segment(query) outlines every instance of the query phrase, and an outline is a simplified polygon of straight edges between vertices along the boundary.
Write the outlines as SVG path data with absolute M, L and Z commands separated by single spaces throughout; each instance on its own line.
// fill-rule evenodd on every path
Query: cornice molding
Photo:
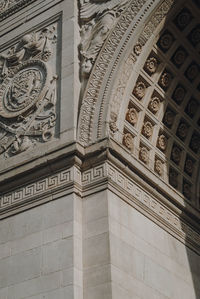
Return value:
M 189 246 L 196 251 L 200 253 L 200 235 L 197 231 L 197 227 L 188 222 L 184 216 L 182 211 L 171 204 L 164 203 L 159 195 L 153 194 L 135 180 L 134 175 L 130 175 L 124 170 L 108 159 L 95 166 L 86 169 L 75 164 L 69 168 L 63 169 L 51 175 L 43 177 L 35 181 L 5 193 L 0 196 L 0 217 L 3 218 L 19 212 L 42 203 L 45 201 L 50 201 L 73 192 L 77 193 L 83 198 L 90 194 L 93 194 L 103 189 L 110 190 L 118 195 L 121 199 L 125 201 L 181 241 Z
M 37 0 L 2 0 L 0 4 L 0 22 L 11 15 L 23 8 L 36 1 Z

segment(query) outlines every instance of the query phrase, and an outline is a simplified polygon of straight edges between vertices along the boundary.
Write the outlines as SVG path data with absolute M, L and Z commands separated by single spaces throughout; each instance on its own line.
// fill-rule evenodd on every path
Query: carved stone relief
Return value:
M 81 66 L 82 78 L 88 78 L 94 63 L 99 52 L 104 42 L 108 36 L 111 29 L 112 28 L 130 0 L 80 0 L 80 20 L 81 32 L 80 30 L 81 38 L 80 50 L 81 58 Z
M 0 54 L 0 153 L 7 157 L 14 155 L 27 150 L 39 142 L 46 142 L 54 135 L 56 116 L 56 81 L 57 77 L 52 62 L 56 53 L 57 28 L 57 24 L 55 23 L 39 31 L 27 34 L 20 39 L 19 42 Z

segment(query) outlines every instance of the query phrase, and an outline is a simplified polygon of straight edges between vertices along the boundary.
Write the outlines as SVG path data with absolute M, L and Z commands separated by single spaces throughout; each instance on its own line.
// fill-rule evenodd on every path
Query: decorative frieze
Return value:
M 184 222 L 181 220 L 180 216 L 176 215 L 170 208 L 166 206 L 154 195 L 145 190 L 141 187 L 129 176 L 109 162 L 106 162 L 81 172 L 76 166 L 70 168 L 59 172 L 17 189 L 0 196 L 0 212 L 2 215 L 10 210 L 16 209 L 26 205 L 32 205 L 49 194 L 53 195 L 58 194 L 64 190 L 72 190 L 68 188 L 79 188 L 79 194 L 82 187 L 82 192 L 91 190 L 93 194 L 96 187 L 104 182 L 107 185 L 114 186 L 116 191 L 120 191 L 121 196 L 132 205 L 139 209 L 141 213 L 143 213 L 154 221 L 159 223 L 164 228 L 169 230 L 184 242 L 186 236 L 188 242 L 197 248 L 200 246 L 200 235 L 196 232 Z M 184 188 L 184 193 L 189 197 L 189 187 L 185 181 L 183 188 Z

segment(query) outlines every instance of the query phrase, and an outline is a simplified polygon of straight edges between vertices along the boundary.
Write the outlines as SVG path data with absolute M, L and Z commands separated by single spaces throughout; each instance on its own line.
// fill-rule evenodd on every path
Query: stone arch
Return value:
M 198 145 L 199 135 L 198 120 L 195 118 L 195 123 L 191 121 L 193 117 L 191 110 L 195 105 L 199 106 L 198 99 L 193 100 L 193 95 L 189 96 L 183 112 L 179 113 L 180 103 L 173 99 L 176 106 L 173 110 L 168 98 L 162 106 L 160 125 L 155 120 L 157 112 L 148 106 L 146 101 L 146 106 L 140 105 L 143 96 L 134 94 L 137 88 L 141 89 L 142 83 L 145 88 L 155 84 L 152 70 L 148 69 L 147 63 L 153 64 L 153 59 L 157 60 L 158 66 L 155 71 L 159 80 L 157 86 L 163 90 L 163 94 L 156 91 L 153 95 L 158 101 L 162 102 L 168 89 L 162 86 L 161 80 L 165 80 L 171 74 L 166 72 L 168 68 L 166 60 L 164 68 L 162 62 L 153 48 L 156 43 L 161 43 L 161 38 L 167 39 L 171 36 L 164 33 L 160 37 L 163 28 L 168 24 L 168 20 L 175 20 L 186 2 L 176 3 L 170 1 L 145 1 L 141 2 L 132 1 L 121 17 L 106 41 L 97 59 L 87 85 L 81 109 L 79 125 L 79 140 L 87 145 L 109 136 L 120 143 L 125 144 L 125 137 L 137 139 L 133 155 L 137 160 L 142 160 L 141 155 L 149 154 L 152 161 L 149 170 L 158 176 L 164 182 L 178 191 L 178 198 L 181 193 L 191 201 L 189 193 L 192 192 L 192 200 L 196 201 L 195 206 L 199 208 L 196 197 L 198 193 L 195 179 L 198 175 L 198 149 L 192 149 L 192 143 L 195 138 Z M 175 68 L 179 69 L 180 65 L 175 65 L 174 57 L 178 55 L 177 48 L 188 56 L 190 48 L 194 53 L 195 49 L 188 34 L 188 40 L 191 45 L 187 50 L 181 48 L 180 44 L 175 42 L 173 56 L 169 63 L 173 63 Z M 148 146 L 151 137 L 145 136 L 143 122 L 152 128 L 157 124 L 157 132 L 154 137 L 154 150 Z M 180 127 L 185 125 L 190 127 L 187 148 L 178 141 L 185 142 L 185 138 L 176 135 Z M 167 134 L 163 134 L 165 126 L 171 130 L 171 125 L 167 123 L 167 117 L 176 118 L 180 125 Z M 158 144 L 159 139 L 170 139 L 170 145 L 167 151 Z M 137 114 L 139 126 L 136 131 L 133 122 L 131 125 L 131 112 Z M 186 89 L 176 80 L 171 97 L 175 97 L 173 93 Z M 186 76 L 185 83 L 190 89 L 199 87 L 186 82 L 191 80 Z M 191 164 L 195 164 L 194 171 L 186 170 Z M 185 157 L 176 161 L 175 157 L 178 153 Z M 182 11 L 183 17 L 187 17 L 187 7 Z M 193 65 L 192 61 L 185 72 L 189 72 Z M 160 46 L 163 57 L 166 51 Z M 180 75 L 175 69 L 173 76 Z M 164 176 L 161 169 L 165 163 Z M 176 176 L 180 178 L 175 187 Z M 147 74 L 146 78 L 142 75 L 141 70 Z M 190 33 L 195 28 L 194 21 Z M 172 36 L 172 43 L 177 38 Z M 126 117 L 127 125 L 123 125 Z M 146 111 L 150 112 L 151 118 Z M 192 5 L 195 7 L 195 0 Z M 129 108 L 129 115 L 126 114 Z M 183 30 L 178 28 L 179 32 Z
M 173 0 L 162 1 L 156 0 L 147 1 L 145 0 L 140 1 L 136 0 L 132 0 L 126 10 L 122 15 L 115 26 L 111 31 L 98 56 L 93 68 L 86 87 L 82 102 L 79 119 L 78 132 L 79 141 L 85 144 L 93 143 L 98 139 L 104 138 L 108 133 L 108 128 L 107 124 L 108 120 L 108 108 L 110 101 L 111 93 L 113 93 L 113 88 L 119 78 L 119 72 L 125 61 L 129 64 L 131 62 L 129 73 L 132 70 L 140 51 L 138 47 L 142 47 L 147 43 L 149 38 L 154 34 L 154 31 L 167 14 L 173 4 Z M 134 49 L 135 44 L 135 52 L 130 56 L 130 50 Z

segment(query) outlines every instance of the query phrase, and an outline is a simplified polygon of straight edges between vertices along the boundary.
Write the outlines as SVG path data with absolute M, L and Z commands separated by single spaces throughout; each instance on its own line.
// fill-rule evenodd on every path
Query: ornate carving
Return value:
M 180 122 L 180 123 L 177 130 L 177 134 L 180 139 L 185 140 L 186 137 L 188 132 L 188 125 L 184 122 Z
M 191 176 L 193 173 L 194 167 L 194 163 L 192 159 L 188 158 L 187 157 L 185 164 L 185 172 Z
M 191 63 L 189 67 L 187 69 L 185 73 L 186 76 L 188 80 L 192 82 L 196 79 L 199 74 L 200 69 L 199 66 L 195 63 Z
M 156 113 L 157 113 L 160 107 L 160 100 L 157 96 L 153 96 L 153 97 L 150 101 L 148 107 L 151 112 L 155 114 Z
M 173 63 L 179 68 L 185 61 L 188 55 L 186 51 L 183 47 L 179 47 L 177 51 L 175 53 L 172 58 Z
M 139 155 L 140 160 L 144 162 L 146 164 L 148 163 L 149 159 L 149 151 L 145 146 L 141 146 L 140 148 Z
M 164 171 L 163 167 L 163 163 L 158 157 L 157 159 L 156 157 L 155 162 L 154 168 L 156 173 L 158 173 L 161 177 L 163 175 L 163 171 Z
M 181 157 L 181 150 L 178 146 L 174 145 L 172 149 L 171 156 L 172 160 L 177 164 L 179 164 Z
M 185 182 L 183 182 L 183 193 L 186 198 L 190 200 L 191 198 L 191 193 L 192 195 L 191 189 L 191 185 L 189 183 Z
M 147 138 L 150 138 L 152 136 L 153 132 L 153 126 L 151 122 L 149 121 L 145 121 L 144 125 L 143 126 L 142 131 L 143 135 Z
M 175 90 L 172 97 L 173 97 L 174 101 L 179 105 L 181 104 L 184 99 L 186 92 L 184 88 L 180 85 L 178 85 Z
M 56 117 L 55 110 L 56 93 L 55 92 L 56 88 L 55 83 L 57 76 L 52 74 L 51 68 L 49 62 L 53 53 L 54 44 L 56 41 L 56 23 L 42 30 L 25 35 L 18 43 L 5 52 L 0 55 L 0 129 L 0 153 L 7 157 L 25 151 L 37 142 L 45 142 L 49 140 L 54 133 L 54 129 Z
M 91 140 L 93 128 L 93 114 L 96 108 L 96 104 L 99 96 L 99 92 L 107 70 L 113 56 L 120 43 L 121 40 L 124 36 L 127 29 L 136 16 L 139 11 L 147 1 L 145 0 L 131 0 L 130 4 L 119 19 L 116 25 L 107 39 L 102 48 L 96 64 L 94 66 L 93 71 L 89 79 L 82 103 L 79 126 L 79 140 L 87 145 Z M 144 46 L 147 41 L 161 21 L 166 15 L 175 0 L 167 0 L 161 3 L 161 4 L 151 17 L 144 30 L 139 37 L 137 44 Z M 110 83 L 110 78 L 108 78 L 105 89 L 105 93 L 101 99 L 100 114 L 97 131 L 97 137 L 100 138 L 102 134 L 103 119 L 102 115 L 104 111 L 107 91 Z M 116 95 L 114 93 L 111 106 L 117 116 L 126 85 L 126 83 L 123 83 L 123 90 L 117 87 L 120 94 Z M 130 39 L 139 23 L 143 20 L 144 14 L 141 14 L 138 18 L 138 22 L 134 22 L 131 31 L 127 36 L 123 45 L 126 45 Z M 136 60 L 134 48 L 127 60 L 128 61 L 133 60 L 132 64 L 125 63 L 127 69 L 123 69 L 124 73 L 129 72 L 129 75 L 133 65 Z M 111 77 L 117 64 L 117 61 L 123 50 L 121 47 L 121 51 L 117 57 L 115 63 L 112 64 L 112 70 L 109 72 Z M 152 0 L 146 8 L 146 12 L 151 8 L 155 1 L 156 0 Z M 119 84 L 121 87 L 121 77 L 119 80 Z
M 168 51 L 169 49 L 172 45 L 174 41 L 174 37 L 170 32 L 166 30 L 162 36 L 160 38 L 158 42 L 158 45 L 162 50 L 164 52 Z
M 199 151 L 200 147 L 200 135 L 196 133 L 195 132 L 192 136 L 190 143 L 190 148 L 196 153 Z
M 165 90 L 167 90 L 170 85 L 173 78 L 171 74 L 170 72 L 169 74 L 169 72 L 165 70 L 161 76 L 159 80 L 159 85 Z
M 181 30 L 182 30 L 189 24 L 193 17 L 188 9 L 184 7 L 182 10 L 175 19 L 175 23 L 177 27 Z
M 170 168 L 169 175 L 169 183 L 175 188 L 179 187 L 178 186 L 178 174 L 174 169 Z
M 98 54 L 111 29 L 115 24 L 122 12 L 126 7 L 127 3 L 131 0 L 114 0 L 116 1 L 108 0 L 103 1 L 95 0 L 80 0 L 80 9 L 81 41 L 80 48 L 82 67 L 82 74 L 84 77 L 88 77 Z
M 133 149 L 133 138 L 132 134 L 128 133 L 125 133 L 123 137 L 123 143 L 131 152 Z
M 165 151 L 167 147 L 167 137 L 163 134 L 162 134 L 158 137 L 157 144 L 158 148 L 163 151 Z
M 142 81 L 138 81 L 136 84 L 136 85 L 133 91 L 133 94 L 140 100 L 144 97 L 146 90 L 146 86 L 144 82 Z
M 136 109 L 135 108 L 131 108 L 129 109 L 128 110 L 126 116 L 126 120 L 133 125 L 135 125 L 137 123 L 138 119 L 138 113 Z
M 174 120 L 175 116 L 174 112 L 173 112 L 169 109 L 168 109 L 165 114 L 164 117 L 163 122 L 164 120 L 164 124 L 170 128 L 172 127 Z
M 189 37 L 189 39 L 193 46 L 196 47 L 200 42 L 200 25 L 198 25 L 190 32 Z
M 110 127 L 110 129 L 112 133 L 116 133 L 118 130 L 117 124 L 116 123 L 117 119 L 117 115 L 113 113 L 111 115 L 110 125 L 109 123 Z
M 146 72 L 150 74 L 151 75 L 155 73 L 157 69 L 159 63 L 157 59 L 155 57 L 151 57 L 146 61 L 145 66 L 145 68 Z

